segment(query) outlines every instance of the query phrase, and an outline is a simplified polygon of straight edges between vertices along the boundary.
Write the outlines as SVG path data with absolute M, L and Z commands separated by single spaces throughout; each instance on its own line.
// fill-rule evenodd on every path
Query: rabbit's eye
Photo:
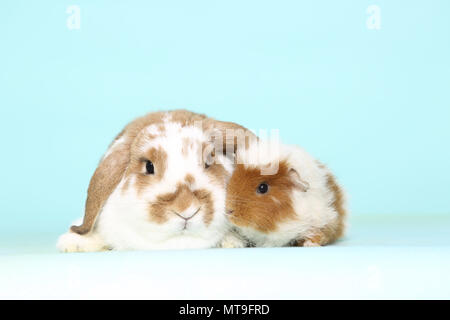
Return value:
M 207 169 L 213 164 L 214 160 L 214 156 L 215 155 L 211 154 L 209 155 L 208 155 L 204 164 L 204 168 Z
M 268 184 L 266 183 L 262 183 L 258 186 L 257 191 L 258 193 L 263 194 L 267 193 L 269 188 Z
M 146 173 L 149 174 L 154 174 L 154 166 L 152 162 L 148 160 L 146 162 Z

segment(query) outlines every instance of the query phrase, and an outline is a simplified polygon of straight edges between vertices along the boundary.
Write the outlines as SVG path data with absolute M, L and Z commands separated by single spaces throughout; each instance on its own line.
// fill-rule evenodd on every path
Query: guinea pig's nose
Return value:
M 230 215 L 233 214 L 234 210 L 231 209 L 227 209 L 226 213 Z

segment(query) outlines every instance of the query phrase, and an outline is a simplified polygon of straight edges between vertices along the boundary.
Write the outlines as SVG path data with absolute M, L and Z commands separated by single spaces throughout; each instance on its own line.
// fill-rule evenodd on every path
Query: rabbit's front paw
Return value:
M 88 252 L 103 251 L 108 249 L 104 243 L 99 236 L 93 235 L 80 235 L 69 231 L 59 237 L 57 244 L 59 251 L 68 253 L 73 252 Z
M 233 234 L 228 234 L 230 235 L 226 235 L 221 242 L 220 247 L 223 248 L 243 248 L 246 246 L 244 241 L 238 237 Z
M 303 243 L 303 247 L 318 247 L 322 246 L 318 243 L 308 239 L 309 240 L 307 240 Z

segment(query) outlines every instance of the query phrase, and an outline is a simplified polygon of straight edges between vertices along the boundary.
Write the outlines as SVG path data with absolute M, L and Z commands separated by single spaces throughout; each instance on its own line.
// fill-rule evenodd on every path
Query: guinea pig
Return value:
M 228 217 L 243 241 L 248 241 L 247 245 L 262 247 L 295 246 L 321 246 L 332 243 L 343 235 L 345 225 L 346 211 L 344 192 L 329 169 L 316 160 L 300 147 L 279 144 L 275 150 L 267 143 L 259 142 L 251 143 L 248 149 L 241 149 L 238 153 L 238 162 L 230 179 L 227 188 L 226 204 Z M 225 246 L 238 246 L 234 238 L 234 244 Z M 229 235 L 226 242 L 230 243 Z
M 117 136 L 103 157 L 90 181 L 86 203 L 84 219 L 80 226 L 72 226 L 70 230 L 59 238 L 57 246 L 62 252 L 79 252 L 109 250 L 138 250 L 161 249 L 207 248 L 217 246 L 228 229 L 225 208 L 226 185 L 231 174 L 233 163 L 225 154 L 214 154 L 214 143 L 209 132 L 233 129 L 245 129 L 233 123 L 217 121 L 202 115 L 183 110 L 151 113 L 132 122 Z

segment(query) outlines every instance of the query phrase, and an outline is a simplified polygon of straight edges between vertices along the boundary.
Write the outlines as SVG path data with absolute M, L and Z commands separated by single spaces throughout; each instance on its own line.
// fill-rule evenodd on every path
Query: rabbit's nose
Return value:
M 229 216 L 230 215 L 234 213 L 234 210 L 230 209 L 227 209 L 226 212 Z
M 177 215 L 179 217 L 187 221 L 193 217 L 200 211 L 201 207 L 198 207 L 193 213 L 192 210 L 183 210 L 185 211 L 178 213 L 180 212 L 173 211 L 173 213 Z

